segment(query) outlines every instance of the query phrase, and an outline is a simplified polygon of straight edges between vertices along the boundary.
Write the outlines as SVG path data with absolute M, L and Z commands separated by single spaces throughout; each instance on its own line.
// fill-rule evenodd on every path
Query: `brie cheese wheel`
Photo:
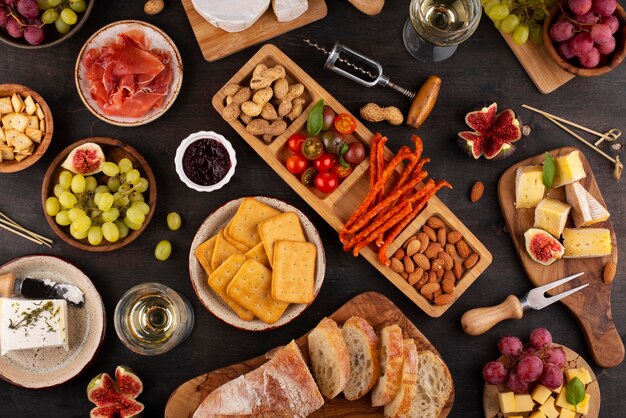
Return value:
M 269 8 L 270 0 L 192 0 L 192 4 L 197 12 L 213 25 L 227 32 L 237 32 L 245 30 L 254 24 L 265 12 Z
M 297 18 L 308 10 L 308 0 L 271 0 L 273 9 L 279 22 L 285 22 L 293 20 Z

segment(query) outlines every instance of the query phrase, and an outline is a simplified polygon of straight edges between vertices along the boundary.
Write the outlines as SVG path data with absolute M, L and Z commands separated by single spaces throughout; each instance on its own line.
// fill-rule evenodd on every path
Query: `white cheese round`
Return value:
M 271 0 L 192 0 L 192 4 L 197 12 L 213 25 L 228 32 L 237 32 L 245 30 L 254 24 L 265 12 L 269 8 Z

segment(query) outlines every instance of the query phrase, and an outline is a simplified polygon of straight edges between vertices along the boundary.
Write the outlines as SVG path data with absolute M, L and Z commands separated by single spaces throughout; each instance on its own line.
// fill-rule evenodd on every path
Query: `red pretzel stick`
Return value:
M 412 140 L 415 144 L 415 148 L 414 153 L 417 158 L 413 161 L 408 164 L 403 171 L 397 183 L 398 187 L 399 186 L 403 185 L 407 180 L 415 168 L 417 164 L 421 162 L 420 158 L 423 151 L 423 144 L 420 137 L 416 135 L 412 135 Z M 425 163 L 421 163 L 422 168 Z
M 385 143 L 389 140 L 385 137 L 382 137 L 378 144 L 377 151 L 377 182 L 384 171 L 385 163 L 385 159 L 384 155 L 385 149 Z M 384 195 L 384 186 L 376 195 L 375 203 L 378 203 Z
M 403 203 L 402 205 L 396 206 L 399 210 L 385 222 L 377 227 L 373 232 L 357 243 L 353 250 L 353 254 L 355 257 L 358 256 L 361 249 L 376 239 L 379 235 L 384 234 L 387 230 L 391 228 L 411 213 L 413 209 L 411 203 Z M 392 214 L 392 211 L 388 212 Z

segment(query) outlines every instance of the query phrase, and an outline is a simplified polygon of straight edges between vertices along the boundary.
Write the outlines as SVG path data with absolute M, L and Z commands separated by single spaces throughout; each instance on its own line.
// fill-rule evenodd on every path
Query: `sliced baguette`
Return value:
M 353 316 L 346 321 L 342 328 L 342 334 L 349 351 L 350 361 L 350 378 L 343 392 L 346 399 L 351 400 L 355 400 L 361 398 L 369 392 L 377 381 L 379 376 L 379 349 L 380 341 L 374 330 L 367 320 L 357 316 Z
M 372 391 L 371 400 L 374 407 L 387 405 L 394 399 L 399 390 L 402 377 L 403 353 L 403 341 L 402 330 L 396 323 L 383 328 L 380 334 L 380 339 L 381 343 L 380 350 L 380 378 Z
M 310 358 L 316 382 L 322 394 L 331 400 L 344 390 L 348 381 L 350 374 L 350 358 L 347 346 L 344 340 L 340 329 L 334 320 L 325 317 L 308 336 L 308 346 Z
M 418 351 L 418 362 L 419 374 L 417 382 L 415 395 L 408 416 L 412 418 L 435 418 L 439 416 L 449 397 L 452 389 L 452 379 L 448 369 L 441 359 L 431 351 L 428 350 Z
M 393 400 L 384 407 L 384 416 L 390 418 L 408 417 L 408 414 L 412 406 L 414 398 L 416 394 L 416 388 L 418 377 L 418 370 L 417 349 L 412 339 L 405 339 L 403 342 L 403 351 L 404 355 L 402 379 L 399 392 Z

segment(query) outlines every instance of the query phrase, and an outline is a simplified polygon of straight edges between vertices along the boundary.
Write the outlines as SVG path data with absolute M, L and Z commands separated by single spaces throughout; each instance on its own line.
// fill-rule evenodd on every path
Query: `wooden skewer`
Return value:
M 6 221 L 1 220 L 0 218 L 0 222 L 11 225 L 12 226 L 19 230 L 32 236 L 35 238 L 48 243 L 51 244 L 54 242 L 52 240 L 48 238 L 36 233 L 25 228 L 7 216 L 1 212 L 0 211 L 0 216 L 4 218 Z
M 37 239 L 28 235 L 22 233 L 16 230 L 9 227 L 2 223 L 0 223 L 0 228 L 2 228 L 14 233 L 15 234 L 24 238 L 40 245 L 44 245 L 50 248 L 52 248 L 52 246 L 46 242 Z

